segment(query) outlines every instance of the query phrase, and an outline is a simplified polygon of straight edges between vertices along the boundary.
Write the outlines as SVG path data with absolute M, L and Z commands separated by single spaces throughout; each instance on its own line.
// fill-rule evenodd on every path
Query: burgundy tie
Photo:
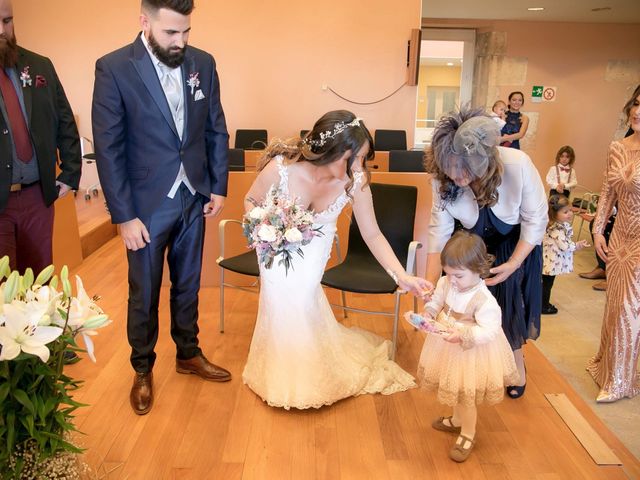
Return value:
M 22 161 L 26 163 L 31 161 L 33 154 L 32 147 L 24 116 L 13 83 L 2 68 L 0 68 L 0 89 L 3 97 L 11 128 L 18 158 Z

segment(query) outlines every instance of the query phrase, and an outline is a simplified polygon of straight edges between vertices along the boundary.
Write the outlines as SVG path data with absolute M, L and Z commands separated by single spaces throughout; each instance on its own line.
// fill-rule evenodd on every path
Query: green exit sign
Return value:
M 532 89 L 532 95 L 531 93 L 532 98 L 542 98 L 543 94 L 544 86 L 533 86 Z

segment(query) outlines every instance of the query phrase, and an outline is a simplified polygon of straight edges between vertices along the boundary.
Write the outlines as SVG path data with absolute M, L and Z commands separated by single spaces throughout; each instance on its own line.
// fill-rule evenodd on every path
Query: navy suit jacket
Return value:
M 57 199 L 58 193 L 56 187 L 56 165 L 59 165 L 61 171 L 57 178 L 61 182 L 76 190 L 79 185 L 82 164 L 79 137 L 73 113 L 52 62 L 47 58 L 18 46 L 19 55 L 16 70 L 18 75 L 27 68 L 32 83 L 23 85 L 22 92 L 27 116 L 26 120 L 37 159 L 40 182 L 45 202 L 49 206 Z M 6 208 L 12 181 L 12 140 L 10 136 L 10 126 L 4 115 L 0 114 L 0 187 L 0 212 Z
M 213 56 L 201 50 L 187 46 L 182 67 L 184 98 L 184 128 L 182 141 L 178 135 L 167 101 L 151 58 L 139 35 L 134 42 L 97 60 L 92 109 L 93 136 L 99 176 L 113 223 L 124 223 L 137 217 L 145 222 L 160 205 L 173 185 L 182 162 L 190 182 L 197 191 L 209 199 L 211 193 L 225 196 L 227 191 L 228 167 L 228 134 L 220 98 L 219 81 Z

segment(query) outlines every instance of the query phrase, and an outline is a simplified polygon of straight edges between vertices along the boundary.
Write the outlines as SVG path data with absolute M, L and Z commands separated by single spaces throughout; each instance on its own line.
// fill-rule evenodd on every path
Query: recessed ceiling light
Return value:
M 529 11 L 543 11 L 544 9 L 544 7 L 530 7 L 526 9 Z
M 446 65 L 448 66 L 452 66 L 455 65 L 451 62 L 447 62 Z

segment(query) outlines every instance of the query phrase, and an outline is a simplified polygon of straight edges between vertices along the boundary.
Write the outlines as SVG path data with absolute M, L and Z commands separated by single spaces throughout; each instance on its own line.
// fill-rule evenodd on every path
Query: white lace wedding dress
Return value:
M 315 226 L 322 226 L 322 236 L 315 237 L 309 244 L 303 247 L 304 258 L 294 254 L 293 268 L 286 273 L 284 266 L 278 264 L 278 256 L 269 270 L 260 265 L 261 285 L 258 314 L 247 362 L 243 374 L 243 381 L 270 406 L 302 409 L 332 404 L 340 399 L 365 393 L 392 394 L 415 386 L 413 377 L 388 358 L 391 342 L 361 329 L 347 328 L 337 322 L 320 283 L 327 262 L 330 256 L 337 218 L 349 199 L 345 191 L 327 209 L 315 216 Z M 280 190 L 288 195 L 288 168 L 276 157 L 280 174 Z M 362 173 L 355 172 L 353 189 L 358 188 L 362 180 Z

